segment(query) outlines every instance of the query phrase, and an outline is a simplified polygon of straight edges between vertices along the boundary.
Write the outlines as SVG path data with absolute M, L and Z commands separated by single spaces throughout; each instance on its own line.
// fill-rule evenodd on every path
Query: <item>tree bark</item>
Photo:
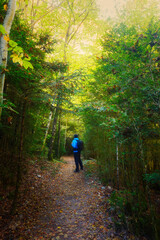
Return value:
M 65 132 L 64 145 L 64 149 L 66 149 L 66 145 L 67 133 L 67 117 L 66 119 L 66 123 Z
M 57 146 L 57 157 L 60 158 L 60 147 L 61 133 L 61 112 L 60 110 L 59 116 L 58 129 L 58 133 Z
M 118 140 L 116 143 L 116 155 L 117 169 L 117 188 L 119 191 L 119 153 Z
M 48 159 L 50 162 L 52 160 L 52 156 L 53 146 L 53 142 L 56 130 L 57 120 L 58 120 L 59 106 L 59 100 L 58 100 L 55 113 L 53 124 L 52 128 L 52 132 L 49 146 Z
M 50 126 L 53 113 L 53 109 L 51 109 L 51 111 L 49 115 L 48 122 L 46 130 L 45 135 L 43 142 L 42 148 L 41 151 L 43 151 L 46 141 L 49 130 L 49 128 Z
M 27 103 L 26 98 L 23 103 L 22 112 L 21 125 L 20 134 L 20 138 L 19 153 L 17 165 L 17 174 L 16 185 L 15 190 L 14 197 L 11 209 L 11 214 L 13 214 L 15 210 L 17 199 L 19 191 L 19 188 L 21 180 L 21 169 L 23 154 L 23 150 L 24 134 L 25 119 L 26 107 Z
M 16 8 L 16 0 L 9 0 L 7 13 L 6 14 L 3 25 L 6 31 L 6 34 L 9 36 L 10 31 L 15 14 Z M 2 66 L 2 69 L 5 69 L 7 65 L 8 51 L 8 44 L 4 37 L 6 36 L 2 35 L 0 39 L 0 66 Z M 3 95 L 5 79 L 5 71 L 3 70 L 1 70 L 0 75 L 0 118 L 1 120 L 2 109 L 3 99 Z

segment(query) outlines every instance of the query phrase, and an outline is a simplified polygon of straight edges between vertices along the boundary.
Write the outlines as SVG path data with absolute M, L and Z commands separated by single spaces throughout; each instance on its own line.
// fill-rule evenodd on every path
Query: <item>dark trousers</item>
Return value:
M 80 164 L 80 168 L 83 169 L 83 165 L 80 157 L 80 152 L 74 152 L 74 156 L 76 168 L 77 173 L 79 170 L 79 166 Z

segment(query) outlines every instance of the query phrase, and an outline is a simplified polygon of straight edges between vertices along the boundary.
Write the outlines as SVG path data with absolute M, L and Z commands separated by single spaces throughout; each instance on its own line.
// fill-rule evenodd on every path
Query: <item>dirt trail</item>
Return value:
M 61 167 L 61 172 L 56 176 L 57 194 L 55 201 L 57 210 L 55 224 L 57 231 L 55 234 L 56 238 L 54 239 L 82 239 L 97 239 L 107 239 L 108 235 L 108 230 L 106 224 L 106 218 L 103 207 L 104 203 L 104 195 L 103 191 L 102 186 L 95 183 L 91 179 L 87 181 L 85 180 L 83 171 L 78 173 L 74 173 L 74 169 L 75 167 L 73 158 L 67 157 L 64 160 L 68 163 L 62 169 Z
M 112 239 L 117 240 L 119 239 L 114 232 L 111 217 L 107 216 L 106 205 L 106 200 L 103 186 L 91 178 L 86 179 L 84 173 L 85 169 L 78 173 L 74 173 L 75 166 L 73 157 L 65 157 L 64 161 L 61 165 L 60 170 L 55 176 L 53 176 L 50 163 L 47 163 L 50 171 L 39 166 L 38 162 L 33 164 L 24 180 L 19 198 L 16 214 L 9 219 L 2 219 L 2 225 L 0 233 L 0 239 L 7 240 L 38 240 L 42 239 L 53 240 L 103 240 Z

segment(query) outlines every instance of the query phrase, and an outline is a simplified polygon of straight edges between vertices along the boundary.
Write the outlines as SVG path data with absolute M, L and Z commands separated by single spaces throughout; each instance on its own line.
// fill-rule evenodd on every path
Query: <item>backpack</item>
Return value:
M 84 149 L 84 145 L 83 141 L 79 140 L 77 140 L 77 143 L 78 151 L 82 151 Z

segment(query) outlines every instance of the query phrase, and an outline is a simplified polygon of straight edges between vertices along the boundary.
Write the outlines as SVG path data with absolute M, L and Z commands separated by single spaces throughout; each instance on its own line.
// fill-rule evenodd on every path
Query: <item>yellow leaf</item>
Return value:
M 7 35 L 5 35 L 4 38 L 8 43 L 10 40 L 9 36 Z
M 6 4 L 4 4 L 4 10 L 7 11 L 8 7 L 8 5 Z

